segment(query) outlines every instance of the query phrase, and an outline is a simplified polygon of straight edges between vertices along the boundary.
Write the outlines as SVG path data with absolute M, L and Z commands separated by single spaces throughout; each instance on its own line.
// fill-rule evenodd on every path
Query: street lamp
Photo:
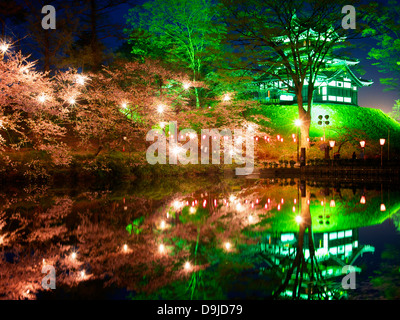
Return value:
M 332 165 L 333 167 L 334 156 L 333 149 L 335 145 L 335 141 L 334 140 L 330 140 L 329 143 L 329 145 L 332 150 L 332 155 L 333 153 L 332 157 L 333 155 L 332 160 Z
M 381 151 L 381 168 L 383 165 L 383 146 L 385 143 L 386 139 L 380 139 Z
M 364 159 L 365 153 L 365 145 L 366 143 L 363 139 L 361 142 L 360 140 L 360 145 L 362 149 L 362 159 Z
M 295 122 L 295 124 L 297 128 L 297 162 L 299 162 L 299 145 L 300 141 L 299 132 L 299 128 L 302 124 L 302 121 L 300 119 L 296 119 Z

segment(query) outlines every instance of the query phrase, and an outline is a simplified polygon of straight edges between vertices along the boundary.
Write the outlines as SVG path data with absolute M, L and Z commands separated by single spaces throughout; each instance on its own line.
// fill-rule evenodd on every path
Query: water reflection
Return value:
M 343 266 L 352 265 L 359 275 L 364 272 L 363 263 L 358 263 L 365 254 L 368 259 L 377 259 L 374 245 L 359 241 L 359 229 L 379 225 L 391 218 L 398 225 L 399 194 L 396 187 L 336 183 L 332 185 L 292 179 L 285 180 L 269 179 L 235 179 L 215 180 L 195 178 L 196 180 L 164 180 L 156 183 L 128 184 L 114 190 L 62 189 L 33 186 L 5 190 L 0 195 L 0 246 L 2 261 L 0 268 L 0 294 L 6 299 L 95 298 L 170 299 L 340 299 L 349 297 L 349 290 L 342 288 Z M 55 266 L 57 286 L 54 291 L 42 289 L 43 265 Z M 392 243 L 396 252 L 398 243 Z

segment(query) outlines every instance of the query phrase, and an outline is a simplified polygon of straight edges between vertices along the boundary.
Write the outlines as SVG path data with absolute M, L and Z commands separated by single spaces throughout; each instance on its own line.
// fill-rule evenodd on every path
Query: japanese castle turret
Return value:
M 336 58 L 331 60 L 326 59 L 326 63 L 329 67 L 319 73 L 317 77 L 313 99 L 313 103 L 330 103 L 358 105 L 358 89 L 362 87 L 371 86 L 373 81 L 357 78 L 350 68 L 352 66 L 357 65 L 359 61 L 344 60 Z M 279 81 L 268 77 L 257 79 L 257 84 L 256 99 L 264 103 L 279 104 L 292 104 L 296 103 L 296 98 L 295 94 L 288 92 L 287 87 L 283 81 Z M 303 97 L 303 101 L 307 101 L 308 84 L 306 80 L 302 91 Z

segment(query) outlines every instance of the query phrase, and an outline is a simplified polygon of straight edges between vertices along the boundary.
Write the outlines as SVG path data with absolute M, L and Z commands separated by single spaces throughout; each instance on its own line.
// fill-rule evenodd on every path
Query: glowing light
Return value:
M 266 210 L 268 207 L 268 205 L 266 203 L 264 207 Z
M 203 203 L 203 208 L 205 208 L 207 204 L 207 200 L 204 200 Z
M 386 139 L 380 139 L 380 144 L 382 147 L 385 143 Z
M 285 199 L 281 198 L 281 204 L 284 204 L 284 200 Z
M 178 210 L 182 205 L 182 203 L 180 201 L 176 200 L 173 202 L 173 206 L 175 210 Z
M 365 143 L 367 142 L 363 141 L 360 141 L 360 145 L 362 149 L 363 148 L 365 147 Z
M 284 140 L 282 137 L 280 141 L 283 142 Z
M 277 135 L 277 140 L 280 140 L 281 136 L 280 138 L 280 135 Z
M 127 244 L 124 244 L 123 249 L 124 252 L 127 252 L 128 251 L 128 247 Z
M 184 269 L 187 271 L 191 269 L 191 265 L 189 261 L 187 261 L 184 265 Z
M 75 105 L 76 101 L 74 98 L 70 98 L 69 100 L 69 104 L 73 105 L 74 103 Z
M 293 213 L 294 212 L 296 211 L 296 207 L 294 205 L 292 208 Z
M 280 203 L 279 205 L 278 203 L 277 210 L 280 211 L 281 207 Z
M 236 199 L 234 195 L 230 195 L 229 200 L 230 201 L 232 202 Z
M 252 223 L 254 220 L 253 216 L 251 215 L 248 216 L 249 223 Z
M 321 206 L 324 206 L 324 201 L 321 201 Z
M 184 84 L 183 82 L 183 87 L 186 91 L 187 90 L 190 88 L 190 84 L 186 82 Z
M 189 210 L 191 214 L 194 214 L 196 211 L 197 210 L 193 207 L 192 206 Z
M 43 94 L 42 94 L 38 97 L 38 101 L 41 103 L 44 103 L 46 100 L 46 96 Z
M 294 202 L 295 205 L 297 203 L 297 199 L 295 197 L 293 202 Z
M 303 218 L 302 217 L 298 215 L 299 216 L 296 216 L 295 220 L 299 225 L 303 220 Z
M 163 219 L 160 224 L 160 228 L 163 229 L 165 229 L 166 225 L 165 221 Z
M 225 94 L 223 97 L 223 101 L 229 101 L 231 98 L 229 94 Z
M 363 194 L 363 196 L 361 196 L 360 201 L 361 204 L 365 204 L 366 202 L 366 198 Z
M 127 106 L 127 102 L 126 104 L 125 102 L 121 104 L 122 108 L 125 109 L 126 109 L 128 105 Z
M 231 249 L 231 245 L 230 242 L 226 242 L 224 245 L 225 249 L 229 251 Z
M 0 52 L 1 50 L 3 54 L 5 54 L 9 47 L 9 44 L 5 43 L 1 43 L 3 44 L 0 44 Z
M 330 142 L 329 140 L 329 144 L 331 148 L 334 148 L 335 144 L 335 141 L 331 140 Z
M 157 110 L 157 112 L 161 114 L 162 113 L 164 112 L 164 106 L 162 105 L 158 105 Z
M 76 79 L 76 83 L 80 85 L 84 85 L 85 83 L 85 77 L 81 75 L 78 75 Z
M 383 202 L 380 206 L 380 211 L 386 211 L 385 203 L 384 205 Z
M 300 119 L 296 119 L 295 121 L 295 125 L 299 127 L 300 126 L 302 125 L 302 121 Z
M 292 137 L 294 140 L 296 136 L 293 132 Z
M 332 199 L 330 202 L 330 207 L 335 207 L 335 200 Z
M 165 251 L 165 246 L 162 244 L 160 244 L 159 247 L 159 251 L 160 253 L 164 253 Z
M 80 274 L 82 279 L 83 277 L 84 279 L 85 275 L 86 275 L 84 270 L 82 270 Z
M 71 253 L 71 257 L 74 261 L 75 260 L 77 256 L 78 255 L 74 252 Z

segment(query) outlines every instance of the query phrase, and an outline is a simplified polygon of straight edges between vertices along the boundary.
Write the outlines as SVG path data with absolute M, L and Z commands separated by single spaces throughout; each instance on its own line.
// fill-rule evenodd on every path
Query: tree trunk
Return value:
M 90 16 L 91 28 L 90 33 L 91 31 L 91 40 L 90 45 L 92 57 L 92 71 L 96 72 L 100 69 L 101 63 L 101 55 L 98 37 L 97 34 L 98 30 L 96 29 L 98 28 L 97 21 L 97 13 L 96 0 L 91 0 L 90 3 L 90 11 L 91 9 Z
M 200 108 L 200 102 L 198 90 L 197 86 L 194 87 L 195 92 L 196 104 L 196 108 Z M 193 76 L 193 81 L 195 84 L 196 80 L 196 71 L 192 72 L 194 73 Z
M 198 89 L 197 87 L 193 88 L 195 89 L 196 105 L 196 108 L 200 108 L 200 102 L 199 98 Z
M 299 119 L 301 120 L 300 133 L 300 145 L 302 148 L 306 148 L 308 150 L 310 145 L 308 140 L 306 139 L 309 138 L 309 132 L 311 121 L 310 113 L 305 110 L 303 106 L 303 97 L 301 93 L 297 96 Z

